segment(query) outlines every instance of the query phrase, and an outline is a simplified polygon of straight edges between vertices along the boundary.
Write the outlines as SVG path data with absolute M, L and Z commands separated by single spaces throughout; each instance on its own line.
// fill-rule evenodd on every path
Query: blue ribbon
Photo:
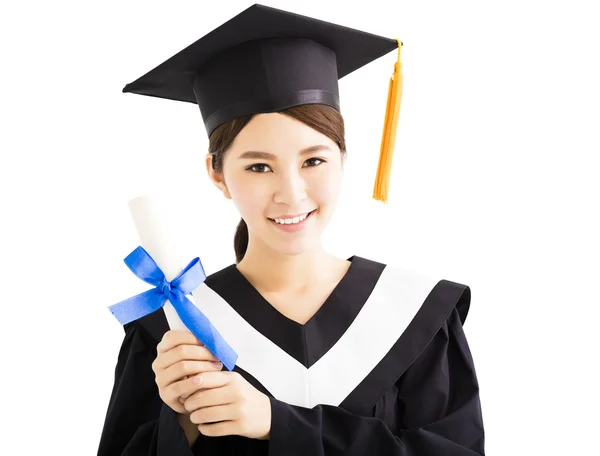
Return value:
M 229 371 L 233 370 L 238 356 L 207 318 L 186 296 L 194 290 L 207 278 L 199 258 L 194 258 L 183 270 L 179 275 L 170 282 L 166 280 L 164 274 L 143 247 L 139 246 L 124 259 L 125 263 L 136 276 L 156 287 L 111 306 L 108 308 L 122 325 L 143 317 L 163 307 L 167 299 L 171 302 L 182 322 L 223 364 Z

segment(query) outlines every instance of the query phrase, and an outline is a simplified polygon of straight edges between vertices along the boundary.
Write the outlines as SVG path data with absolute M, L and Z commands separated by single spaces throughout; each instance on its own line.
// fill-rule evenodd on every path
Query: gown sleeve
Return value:
M 100 440 L 98 452 L 98 456 L 193 456 L 200 445 L 198 440 L 191 449 L 177 418 L 177 413 L 164 403 L 159 396 L 154 373 L 151 366 L 156 356 L 156 351 L 149 342 L 150 338 L 134 321 L 124 326 L 125 336 L 119 353 L 115 374 L 115 379 Z M 196 454 L 208 454 L 203 451 Z
M 484 455 L 484 430 L 480 404 L 478 383 L 472 358 L 456 307 L 431 341 L 396 383 L 397 397 L 395 406 L 398 417 L 392 430 L 380 418 L 359 416 L 335 406 L 321 405 L 310 408 L 296 406 L 271 398 L 272 422 L 269 444 L 269 454 L 332 456 L 342 455 L 351 456 L 374 454 L 385 456 L 426 456 L 433 455 L 456 456 L 471 456 Z

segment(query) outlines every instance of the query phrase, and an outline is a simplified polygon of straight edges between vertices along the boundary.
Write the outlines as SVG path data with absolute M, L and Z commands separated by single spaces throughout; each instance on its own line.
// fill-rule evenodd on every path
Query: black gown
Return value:
M 484 455 L 484 432 L 478 385 L 474 364 L 463 329 L 470 303 L 470 287 L 353 255 L 348 271 L 318 311 L 303 325 L 284 316 L 268 303 L 235 266 L 231 265 L 209 276 L 193 294 L 195 303 L 239 355 L 235 370 L 270 398 L 272 413 L 270 440 L 260 440 L 237 436 L 208 437 L 202 434 L 190 448 L 174 411 L 160 400 L 151 365 L 156 356 L 156 345 L 170 326 L 163 308 L 125 326 L 125 337 L 118 356 L 114 384 L 97 453 L 102 456 L 281 455 L 326 455 L 467 456 Z

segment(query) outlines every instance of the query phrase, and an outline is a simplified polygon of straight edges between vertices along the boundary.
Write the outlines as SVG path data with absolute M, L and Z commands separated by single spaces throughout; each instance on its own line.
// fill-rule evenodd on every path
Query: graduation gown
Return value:
M 284 455 L 322 455 L 469 456 L 484 455 L 484 432 L 477 377 L 463 328 L 470 303 L 470 288 L 462 284 L 387 265 L 354 255 L 348 271 L 316 313 L 303 325 L 283 316 L 256 290 L 234 264 L 209 276 L 193 294 L 195 302 L 239 355 L 235 370 L 270 398 L 272 414 L 270 440 L 260 440 L 237 436 L 208 437 L 202 434 L 190 448 L 174 411 L 160 400 L 151 365 L 157 355 L 156 346 L 170 326 L 162 309 L 124 326 L 125 336 L 118 357 L 114 383 L 98 450 L 99 456 Z

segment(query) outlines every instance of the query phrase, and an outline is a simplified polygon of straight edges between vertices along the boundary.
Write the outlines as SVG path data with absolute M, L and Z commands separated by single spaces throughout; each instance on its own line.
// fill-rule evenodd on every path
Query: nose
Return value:
M 301 174 L 300 170 L 295 169 L 285 173 L 281 173 L 277 182 L 277 187 L 274 192 L 273 201 L 279 204 L 285 204 L 292 208 L 298 208 L 300 204 L 307 196 L 307 183 Z

